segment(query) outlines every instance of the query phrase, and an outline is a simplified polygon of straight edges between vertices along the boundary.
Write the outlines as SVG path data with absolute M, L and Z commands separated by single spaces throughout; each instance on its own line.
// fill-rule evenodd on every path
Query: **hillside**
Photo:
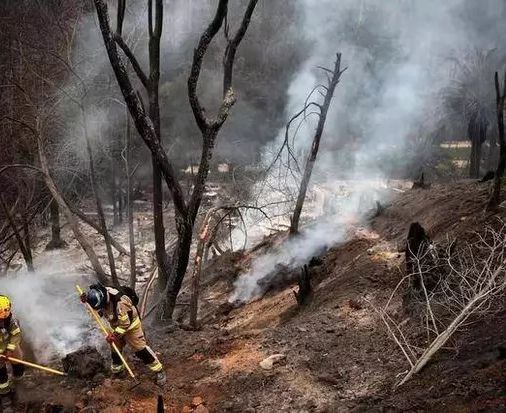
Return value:
M 371 222 L 370 228 L 356 227 L 352 239 L 327 251 L 320 256 L 321 261 L 312 270 L 314 297 L 307 307 L 298 309 L 292 291 L 292 285 L 284 285 L 271 289 L 263 298 L 235 308 L 227 304 L 228 293 L 232 292 L 234 279 L 244 270 L 255 251 L 222 255 L 212 260 L 205 269 L 200 317 L 204 323 L 200 331 L 190 331 L 179 323 L 149 333 L 155 349 L 160 350 L 168 369 L 168 383 L 163 392 L 166 405 L 177 411 L 205 411 L 203 406 L 212 412 L 365 412 L 378 411 L 499 412 L 505 409 L 505 307 L 457 335 L 451 347 L 441 351 L 425 369 L 402 387 L 395 391 L 396 375 L 406 370 L 406 362 L 368 302 L 380 302 L 388 297 L 402 276 L 404 269 L 404 254 L 399 251 L 410 223 L 415 219 L 423 225 L 435 241 L 443 239 L 449 234 L 462 241 L 505 216 L 504 208 L 498 214 L 485 214 L 482 209 L 489 189 L 486 185 L 463 181 L 454 184 L 436 185 L 427 190 L 409 190 L 396 196 L 382 214 Z M 87 383 L 74 379 L 67 379 L 62 383 L 53 378 L 47 379 L 35 374 L 23 384 L 27 391 L 21 393 L 35 408 L 43 403 L 89 407 L 80 411 L 133 412 L 155 411 L 155 397 L 161 390 L 144 379 L 135 387 L 127 380 L 111 380 L 102 375 Z M 274 354 L 284 355 L 271 369 L 263 369 L 258 363 Z M 200 397 L 205 403 L 199 407 L 190 408 L 193 397 Z M 63 390 L 57 394 L 53 392 L 56 385 Z M 185 312 L 178 317 L 185 324 Z M 31 391 L 36 382 L 39 391 Z

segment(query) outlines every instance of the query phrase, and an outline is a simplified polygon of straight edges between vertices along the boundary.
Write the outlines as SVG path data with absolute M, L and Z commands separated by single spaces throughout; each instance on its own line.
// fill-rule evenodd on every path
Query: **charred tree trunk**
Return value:
M 496 71 L 495 76 L 496 102 L 497 119 L 499 138 L 500 153 L 498 165 L 495 173 L 493 189 L 488 203 L 487 209 L 491 210 L 496 208 L 500 203 L 501 182 L 506 166 L 506 149 L 504 123 L 504 114 L 506 95 L 506 71 L 504 76 L 502 93 L 501 91 L 498 73 Z
M 26 207 L 21 215 L 22 224 L 23 228 L 24 240 L 26 249 L 30 257 L 30 261 L 32 262 L 32 269 L 33 267 L 33 260 L 32 249 L 30 233 L 29 228 L 29 221 L 28 212 Z
M 175 307 L 177 297 L 188 266 L 193 228 L 202 199 L 209 170 L 209 162 L 213 155 L 213 151 L 218 133 L 228 117 L 231 109 L 236 100 L 232 87 L 233 70 L 236 52 L 248 29 L 252 15 L 257 4 L 257 0 L 250 0 L 240 26 L 233 36 L 229 37 L 228 26 L 224 27 L 227 44 L 223 60 L 224 73 L 223 82 L 223 99 L 217 115 L 214 119 L 207 118 L 197 93 L 197 88 L 204 57 L 212 40 L 220 30 L 226 18 L 228 7 L 228 0 L 220 0 L 213 20 L 201 36 L 198 45 L 194 52 L 192 66 L 188 80 L 188 96 L 194 117 L 202 135 L 202 152 L 198 171 L 194 179 L 194 188 L 188 204 L 188 217 L 176 217 L 178 232 L 178 245 L 174 253 L 171 271 L 167 286 L 167 293 L 165 307 L 166 313 L 171 316 Z
M 200 279 L 203 259 L 203 255 L 205 246 L 205 240 L 199 241 L 197 248 L 196 256 L 194 262 L 194 266 L 192 282 L 192 291 L 190 303 L 190 326 L 194 329 L 198 329 L 198 303 L 200 288 Z M 207 234 L 203 234 L 204 237 Z
M 480 177 L 480 168 L 482 156 L 482 145 L 486 139 L 488 125 L 485 115 L 478 110 L 471 118 L 468 125 L 468 135 L 471 142 L 470 169 L 470 178 L 479 179 Z
M 166 289 L 166 296 L 162 305 L 162 313 L 160 314 L 162 318 L 171 318 L 175 308 L 178 294 L 181 288 L 182 284 L 188 265 L 192 239 L 193 224 L 180 218 L 179 225 L 180 229 L 176 246 L 172 254 L 171 269 L 167 283 Z
M 410 291 L 419 292 L 422 288 L 422 286 L 417 262 L 421 260 L 430 244 L 430 240 L 426 233 L 424 228 L 417 222 L 415 222 L 410 225 L 406 242 L 405 258 L 406 264 L 406 274 L 410 276 Z
M 328 69 L 323 69 L 332 75 L 327 86 L 324 85 L 325 95 L 323 104 L 312 102 L 307 105 L 302 113 L 304 113 L 308 106 L 312 104 L 316 106 L 320 110 L 318 123 L 309 154 L 306 163 L 293 215 L 291 220 L 290 233 L 293 235 L 298 233 L 300 217 L 305 199 L 313 168 L 316 161 L 320 143 L 324 128 L 328 111 L 337 85 L 343 72 L 341 69 L 341 54 L 338 52 L 333 72 Z
M 208 240 L 210 220 L 214 211 L 212 210 L 207 213 L 203 223 L 202 231 L 200 231 L 194 263 L 192 282 L 192 288 L 190 302 L 190 324 L 191 328 L 196 329 L 198 328 L 198 304 L 200 289 L 200 281 L 203 261 L 204 251 Z
M 214 18 L 202 35 L 195 50 L 188 85 L 188 95 L 194 116 L 203 138 L 201 165 L 207 168 L 199 170 L 194 182 L 195 188 L 187 205 L 181 185 L 176 176 L 173 166 L 169 160 L 160 142 L 160 135 L 155 128 L 153 119 L 145 113 L 139 94 L 135 92 L 125 66 L 122 61 L 118 49 L 118 45 L 130 62 L 140 81 L 147 90 L 154 90 L 151 84 L 152 72 L 148 79 L 136 58 L 121 36 L 120 27 L 113 35 L 110 25 L 106 2 L 102 0 L 94 0 L 101 31 L 110 61 L 126 103 L 139 134 L 151 152 L 170 192 L 175 211 L 175 217 L 178 236 L 177 244 L 172 255 L 169 274 L 164 291 L 166 293 L 162 313 L 164 317 L 171 317 L 175 304 L 188 264 L 194 224 L 202 196 L 200 188 L 204 187 L 208 172 L 208 166 L 217 134 L 226 119 L 235 100 L 231 85 L 224 79 L 224 98 L 215 118 L 210 120 L 206 117 L 197 95 L 197 86 L 203 60 L 211 42 L 222 26 L 228 9 L 228 0 L 219 0 Z M 257 0 L 250 0 L 247 12 L 244 17 L 241 26 L 232 39 L 228 39 L 228 29 L 226 32 L 229 48 L 235 51 L 244 36 Z M 156 0 L 155 10 L 156 28 L 161 30 L 163 0 Z M 227 52 L 223 62 L 225 73 L 229 73 L 233 68 L 235 53 Z M 148 4 L 148 16 L 150 39 L 157 34 L 153 31 L 152 0 Z M 159 55 L 159 43 L 155 49 Z M 150 115 L 151 111 L 152 93 L 150 99 Z M 160 73 L 155 73 L 157 79 Z
M 148 85 L 149 109 L 149 115 L 152 121 L 157 141 L 161 146 L 161 135 L 159 93 L 160 69 L 160 42 L 163 25 L 163 2 L 159 0 L 155 1 L 154 26 L 153 19 L 152 1 L 149 2 L 149 10 L 148 14 L 149 26 L 149 58 L 150 72 Z M 165 242 L 165 232 L 163 210 L 163 200 L 162 171 L 155 155 L 152 154 L 152 163 L 153 203 L 154 234 L 155 238 L 155 251 L 158 270 L 158 287 L 161 294 L 165 289 L 170 271 Z
M 497 136 L 495 133 L 491 133 L 490 135 L 489 133 L 489 145 L 487 157 L 487 171 L 492 171 L 496 169 L 499 157 L 498 154 Z
M 49 250 L 64 248 L 66 244 L 61 237 L 61 230 L 59 208 L 57 201 L 53 198 L 51 201 L 50 206 L 51 233 L 51 241 L 47 244 L 46 249 Z
M 312 292 L 310 271 L 307 265 L 304 265 L 299 276 L 297 280 L 299 288 L 297 293 L 294 290 L 294 295 L 299 306 L 304 306 L 308 304 L 312 296 Z
M 479 178 L 480 174 L 480 166 L 479 168 L 481 157 L 481 145 L 478 140 L 472 138 L 471 143 L 470 169 L 469 176 L 475 179 Z
M 163 413 L 165 412 L 163 396 L 162 395 L 158 395 L 157 400 L 157 413 Z
M 418 180 L 416 180 L 413 182 L 412 189 L 426 189 L 430 188 L 431 185 L 425 182 L 425 176 L 423 172 L 422 172 Z

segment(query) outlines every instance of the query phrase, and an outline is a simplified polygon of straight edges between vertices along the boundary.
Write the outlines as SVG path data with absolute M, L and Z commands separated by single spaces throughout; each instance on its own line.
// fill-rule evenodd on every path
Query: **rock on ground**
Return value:
M 273 354 L 260 362 L 260 367 L 261 367 L 266 370 L 269 370 L 273 368 L 274 364 L 279 362 L 285 359 L 285 355 L 283 354 Z

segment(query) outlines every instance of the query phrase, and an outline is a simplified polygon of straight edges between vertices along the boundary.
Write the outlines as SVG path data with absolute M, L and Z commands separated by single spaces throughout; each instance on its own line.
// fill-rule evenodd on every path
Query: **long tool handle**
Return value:
M 105 325 L 102 321 L 97 313 L 89 304 L 90 303 L 85 303 L 88 311 L 93 317 L 96 321 L 100 328 L 106 336 L 109 334 L 109 331 Z M 119 350 L 115 343 L 112 343 L 112 347 L 115 351 L 131 377 L 136 378 L 133 372 L 129 366 L 121 352 Z M 84 292 L 79 285 L 76 285 L 76 289 L 81 296 Z
M 0 357 L 1 357 L 11 362 L 24 365 L 44 371 L 55 374 L 59 375 L 64 376 L 67 374 L 63 372 L 43 366 L 30 362 L 26 361 L 13 357 L 2 355 L 0 355 Z

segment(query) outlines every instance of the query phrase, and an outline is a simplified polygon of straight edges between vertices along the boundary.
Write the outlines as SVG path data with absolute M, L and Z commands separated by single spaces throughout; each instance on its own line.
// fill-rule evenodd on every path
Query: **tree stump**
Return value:
M 418 189 L 416 188 L 422 189 L 426 189 L 430 188 L 431 184 L 430 183 L 426 183 L 425 180 L 424 173 L 422 172 L 419 179 L 414 181 L 412 187 L 412 189 Z
M 421 291 L 422 287 L 420 269 L 426 259 L 427 248 L 429 247 L 431 242 L 425 230 L 418 222 L 415 222 L 410 225 L 407 237 L 405 254 L 406 264 L 406 274 L 410 276 L 410 290 L 416 293 Z
M 299 288 L 297 292 L 293 292 L 297 302 L 299 306 L 304 306 L 308 304 L 312 296 L 313 291 L 311 285 L 311 277 L 309 269 L 305 264 L 297 280 Z

